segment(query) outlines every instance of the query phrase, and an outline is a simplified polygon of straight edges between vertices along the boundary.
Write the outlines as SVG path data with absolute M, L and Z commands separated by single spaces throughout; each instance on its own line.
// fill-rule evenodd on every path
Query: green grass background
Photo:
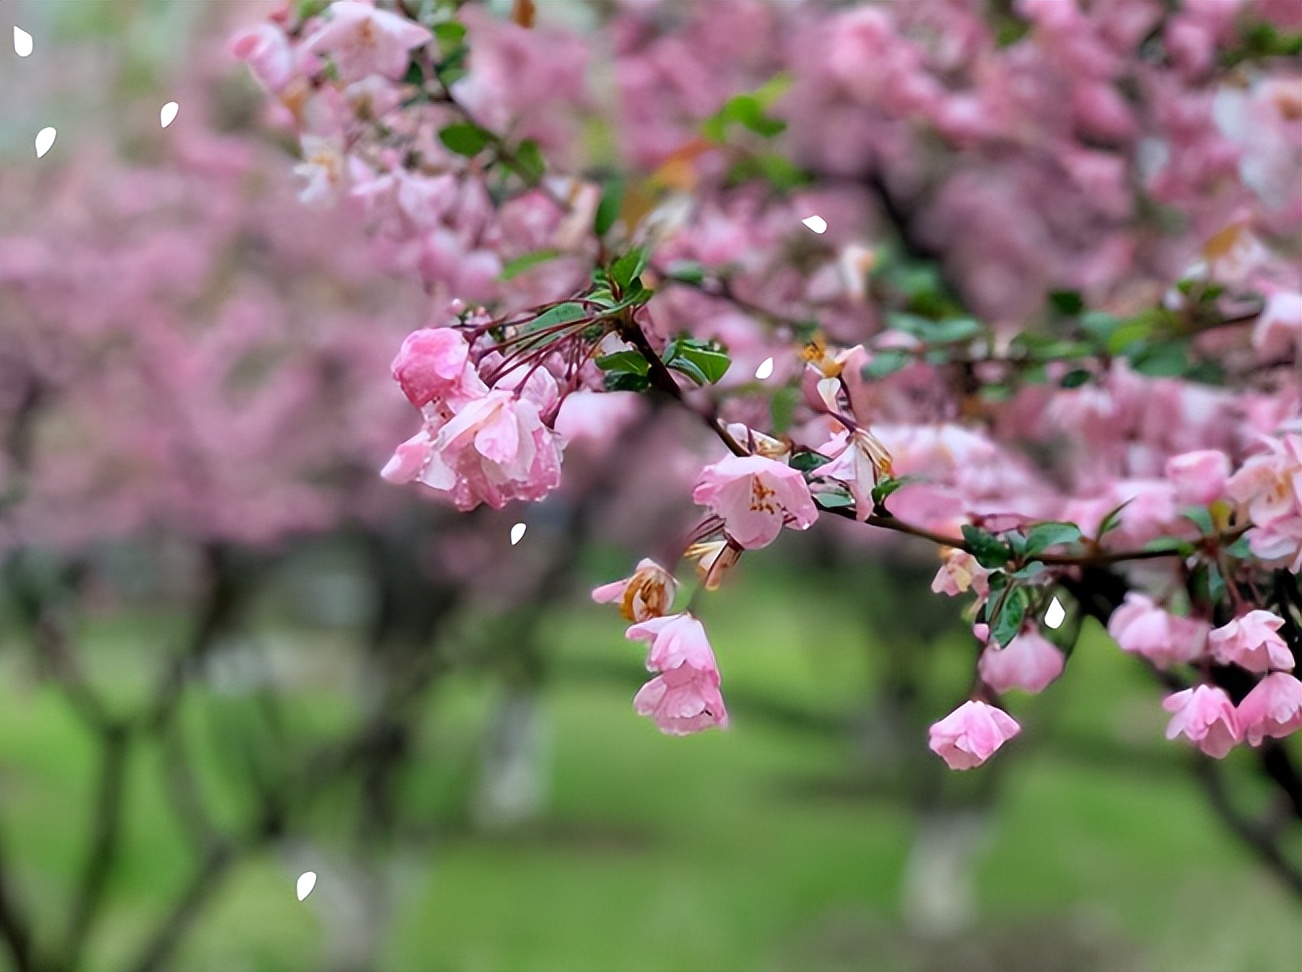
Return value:
M 642 655 L 612 611 L 587 604 L 554 610 L 544 626 L 550 666 L 545 699 L 552 737 L 552 799 L 546 819 L 509 835 L 478 834 L 466 825 L 465 802 L 496 684 L 479 673 L 444 679 L 430 699 L 401 797 L 406 826 L 400 845 L 381 853 L 399 898 L 380 966 L 386 970 L 751 970 L 1138 969 L 1178 972 L 1292 972 L 1299 962 L 1299 906 L 1220 825 L 1187 771 L 1188 751 L 1161 738 L 1164 717 L 1152 686 L 1099 632 L 1087 630 L 1063 680 L 1037 698 L 1011 702 L 1026 731 L 999 754 L 991 826 L 974 859 L 981 920 L 975 932 L 942 944 L 914 941 L 900 925 L 900 886 L 919 815 L 894 776 L 873 769 L 871 752 L 818 720 L 854 720 L 869 708 L 882 657 L 848 600 L 817 575 L 768 574 L 759 566 L 701 606 L 721 663 L 734 721 L 730 732 L 668 738 L 630 711 Z M 95 750 L 59 695 L 33 677 L 21 651 L 0 652 L 0 815 L 17 875 L 49 935 L 60 926 L 85 845 Z M 238 865 L 183 948 L 175 967 L 184 972 L 317 969 L 326 935 L 339 923 L 330 884 L 351 880 L 329 837 L 347 831 L 348 809 L 328 801 L 315 817 L 317 844 L 274 847 Z M 131 762 L 125 849 L 110 886 L 111 904 L 93 939 L 88 971 L 117 968 L 189 873 L 190 850 L 159 789 L 157 752 L 145 748 Z M 338 637 L 280 622 L 264 638 L 277 662 L 294 732 L 329 736 L 354 718 L 348 663 Z M 206 797 L 222 819 L 235 819 L 246 799 L 237 786 L 239 740 L 252 711 L 239 692 L 200 689 L 186 716 Z M 97 683 L 126 707 L 147 686 L 146 648 L 174 635 L 175 618 L 136 616 L 89 625 L 83 635 Z M 934 719 L 962 697 L 970 650 L 956 631 L 935 651 L 922 708 Z M 320 855 L 318 890 L 302 904 L 293 897 L 297 869 Z M 1248 754 L 1234 753 L 1229 766 L 1246 799 L 1253 796 Z M 933 760 L 918 741 L 912 760 Z M 970 773 L 945 786 L 972 787 Z

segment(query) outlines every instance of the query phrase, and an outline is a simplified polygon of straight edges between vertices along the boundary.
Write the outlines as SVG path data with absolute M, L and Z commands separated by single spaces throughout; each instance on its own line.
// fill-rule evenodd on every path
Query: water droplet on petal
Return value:
M 296 893 L 298 901 L 303 901 L 312 891 L 317 881 L 317 874 L 313 871 L 306 871 L 299 876 L 296 883 Z
M 160 115 L 161 127 L 167 128 L 176 117 L 179 110 L 179 106 L 177 102 L 172 101 L 165 104 L 161 110 Z
M 1046 626 L 1052 629 L 1056 629 L 1060 627 L 1065 619 L 1066 613 L 1058 598 L 1054 597 L 1046 611 L 1044 618 L 1044 622 Z
M 755 373 L 755 377 L 760 380 L 766 379 L 772 375 L 774 363 L 772 357 L 768 357 L 759 365 Z
M 21 57 L 28 57 L 33 51 L 33 40 L 32 35 L 18 26 L 13 26 L 13 44 L 15 52 Z
M 57 133 L 55 128 L 51 127 L 46 127 L 39 131 L 35 140 L 35 148 L 37 157 L 41 158 L 47 153 L 54 143 Z
M 828 224 L 824 218 L 818 215 L 812 215 L 805 218 L 801 221 L 808 229 L 817 234 L 821 234 L 825 232 Z
M 516 545 L 524 535 L 526 530 L 526 523 L 517 523 L 511 528 L 510 539 L 511 545 Z

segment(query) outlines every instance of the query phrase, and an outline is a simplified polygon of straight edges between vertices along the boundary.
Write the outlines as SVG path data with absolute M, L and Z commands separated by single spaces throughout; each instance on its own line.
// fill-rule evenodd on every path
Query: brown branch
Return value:
M 7 859 L 2 840 L 0 840 L 0 938 L 7 944 L 14 963 L 14 972 L 37 972 L 47 967 L 38 957 L 33 939 L 32 922 L 14 892 L 8 872 Z
M 101 752 L 97 796 L 90 808 L 95 815 L 89 853 L 86 859 L 67 934 L 62 963 L 69 969 L 79 968 L 87 939 L 102 905 L 109 874 L 118 856 L 128 752 L 132 736 L 123 724 L 115 724 L 103 728 L 100 736 Z

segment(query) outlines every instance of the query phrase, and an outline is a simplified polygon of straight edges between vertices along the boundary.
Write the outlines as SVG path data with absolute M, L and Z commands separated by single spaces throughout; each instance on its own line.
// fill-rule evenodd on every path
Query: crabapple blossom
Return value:
M 628 578 L 598 587 L 592 593 L 592 599 L 598 603 L 619 602 L 621 615 L 628 621 L 643 622 L 666 615 L 672 604 L 677 588 L 677 582 L 671 574 L 653 560 L 645 558 L 638 563 L 636 572 Z
M 983 682 L 996 692 L 1003 693 L 1013 688 L 1030 693 L 1038 693 L 1062 674 L 1065 664 L 1062 652 L 1045 638 L 1032 626 L 1019 633 L 1004 647 L 987 643 L 978 661 L 978 672 Z
M 466 371 L 470 349 L 468 344 L 461 334 L 449 327 L 416 330 L 405 339 L 391 366 L 393 376 L 411 403 L 419 409 L 439 398 L 450 397 L 467 378 Z M 470 391 L 466 397 L 473 397 L 474 392 Z
M 632 625 L 626 634 L 629 639 L 651 641 L 646 663 L 648 670 L 659 674 L 643 686 L 634 698 L 634 707 L 639 714 L 651 716 L 663 733 L 675 735 L 692 733 L 714 726 L 727 728 L 728 717 L 719 688 L 720 678 L 714 655 L 701 622 L 685 613 L 664 617 L 657 617 Z
M 305 50 L 329 56 L 343 82 L 348 83 L 361 80 L 374 73 L 396 81 L 406 71 L 410 50 L 428 42 L 433 37 L 429 29 L 406 18 L 359 0 L 338 0 L 329 6 L 325 23 L 303 41 Z
M 943 563 L 932 582 L 931 589 L 934 593 L 942 593 L 952 597 L 972 589 L 979 597 L 984 598 L 988 592 L 988 578 L 991 572 L 979 564 L 973 555 L 963 550 L 952 548 L 944 552 Z
M 1161 703 L 1167 711 L 1173 713 L 1166 730 L 1166 739 L 1174 739 L 1181 734 L 1208 755 L 1218 759 L 1223 758 L 1242 738 L 1235 709 L 1228 696 L 1220 687 L 1199 685 L 1170 695 Z
M 1268 737 L 1283 738 L 1297 731 L 1302 725 L 1302 683 L 1294 676 L 1281 672 L 1266 675 L 1236 706 L 1237 725 L 1244 739 L 1252 746 L 1258 746 Z
M 744 549 L 758 549 L 771 543 L 786 524 L 800 530 L 807 529 L 817 519 L 818 513 L 803 474 L 792 468 L 762 455 L 728 457 L 704 468 L 693 491 L 693 501 L 708 508 L 723 519 L 726 533 Z
M 1207 623 L 1194 618 L 1179 617 L 1157 606 L 1153 600 L 1144 595 L 1133 592 L 1126 594 L 1124 602 L 1113 614 L 1108 623 L 1108 632 L 1117 642 L 1123 650 L 1142 655 L 1159 667 L 1166 668 L 1176 664 L 1192 662 L 1203 656 L 1209 629 Z
M 1175 488 L 1176 501 L 1188 505 L 1207 505 L 1223 497 L 1230 470 L 1229 458 L 1220 450 L 1200 450 L 1171 457 L 1166 461 L 1165 474 Z
M 634 697 L 634 709 L 639 715 L 650 716 L 663 733 L 671 735 L 686 735 L 714 727 L 727 729 L 729 718 L 719 689 L 716 670 L 713 676 L 708 671 L 684 665 L 660 673 L 641 687 Z
M 982 701 L 969 700 L 941 720 L 933 724 L 929 730 L 929 748 L 943 759 L 951 769 L 964 770 L 973 768 L 982 764 L 1007 741 L 1020 733 L 1020 725 L 1005 712 Z
M 1220 627 L 1213 629 L 1208 636 L 1209 654 L 1220 664 L 1235 664 L 1252 672 L 1268 672 L 1274 670 L 1291 671 L 1294 666 L 1294 659 L 1285 642 L 1278 633 L 1284 623 L 1283 619 L 1271 612 L 1258 609 L 1249 612 Z

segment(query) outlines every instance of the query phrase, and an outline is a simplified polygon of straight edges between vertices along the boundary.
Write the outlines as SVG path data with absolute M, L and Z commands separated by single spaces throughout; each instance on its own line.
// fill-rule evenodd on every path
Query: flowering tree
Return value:
M 978 654 L 969 697 L 931 727 L 930 746 L 954 770 L 979 766 L 1020 731 L 999 696 L 1040 690 L 1065 673 L 1081 618 L 1093 617 L 1168 688 L 1169 730 L 1215 759 L 1250 746 L 1293 817 L 1302 816 L 1302 775 L 1280 742 L 1302 725 L 1302 685 L 1291 673 L 1302 649 L 1302 390 L 1297 369 L 1302 333 L 1300 8 L 1288 2 L 935 2 L 838 6 L 731 3 L 619 5 L 587 45 L 519 0 L 506 20 L 454 2 L 288 4 L 232 42 L 270 94 L 272 116 L 300 137 L 303 202 L 343 204 L 371 227 L 377 253 L 425 285 L 435 321 L 398 347 L 392 374 L 421 418 L 381 473 L 392 482 L 417 482 L 460 510 L 542 499 L 563 484 L 565 441 L 581 427 L 619 436 L 628 392 L 661 397 L 695 416 L 718 444 L 699 465 L 689 495 L 705 512 L 677 551 L 695 567 L 699 592 L 715 589 L 744 556 L 824 517 L 929 542 L 940 551 L 935 593 L 968 596 Z M 692 608 L 674 612 L 678 571 L 644 559 L 629 577 L 593 593 L 618 606 L 653 675 L 633 702 L 667 734 L 728 725 L 717 656 Z M 1211 768 L 1208 787 L 1228 821 L 1298 890 L 1302 877 L 1279 849 L 1280 834 L 1229 800 Z

